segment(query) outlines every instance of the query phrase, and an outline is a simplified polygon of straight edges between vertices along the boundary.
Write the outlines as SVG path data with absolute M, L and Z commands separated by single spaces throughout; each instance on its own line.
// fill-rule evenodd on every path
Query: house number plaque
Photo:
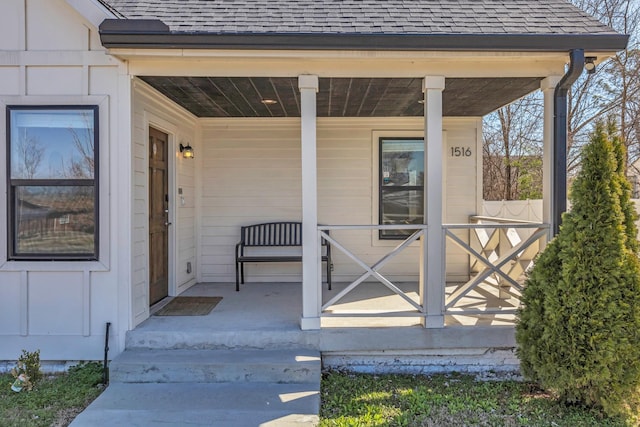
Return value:
M 455 147 L 451 147 L 451 157 L 469 157 L 472 155 L 472 151 L 470 147 L 454 146 Z

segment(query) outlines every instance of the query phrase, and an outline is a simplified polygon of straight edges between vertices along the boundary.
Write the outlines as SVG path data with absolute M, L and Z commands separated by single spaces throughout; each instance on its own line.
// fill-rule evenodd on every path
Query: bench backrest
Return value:
M 244 246 L 302 246 L 302 226 L 301 222 L 273 222 L 250 225 L 241 227 L 241 239 L 240 243 Z M 323 239 L 322 244 L 327 245 L 326 239 Z

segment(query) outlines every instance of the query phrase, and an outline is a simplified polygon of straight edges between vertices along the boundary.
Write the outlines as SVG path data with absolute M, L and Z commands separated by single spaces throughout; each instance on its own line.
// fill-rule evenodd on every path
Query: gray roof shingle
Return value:
M 122 17 L 129 19 L 158 19 L 167 24 L 172 32 L 227 34 L 374 34 L 386 35 L 401 34 L 419 35 L 432 34 L 472 34 L 573 35 L 600 34 L 618 34 L 611 29 L 564 0 L 296 0 L 100 0 Z

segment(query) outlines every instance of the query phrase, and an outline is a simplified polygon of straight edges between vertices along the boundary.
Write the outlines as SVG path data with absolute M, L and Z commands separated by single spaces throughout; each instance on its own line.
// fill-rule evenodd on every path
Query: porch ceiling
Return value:
M 235 77 L 170 77 L 142 76 L 141 79 L 198 117 L 300 117 L 299 94 L 296 77 L 269 78 Z M 422 78 L 320 78 L 317 100 L 317 113 L 319 117 L 390 117 L 423 115 L 423 105 L 419 102 L 422 98 Z M 443 116 L 483 116 L 539 88 L 541 77 L 523 78 L 447 78 L 443 95 Z M 271 105 L 263 103 L 265 99 L 278 101 Z

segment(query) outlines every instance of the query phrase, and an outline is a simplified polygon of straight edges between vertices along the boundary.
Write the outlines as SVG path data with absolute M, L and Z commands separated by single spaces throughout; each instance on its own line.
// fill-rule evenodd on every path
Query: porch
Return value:
M 548 235 L 548 226 L 539 222 L 484 216 L 470 216 L 468 224 L 445 224 L 442 228 L 442 253 L 444 277 L 449 278 L 441 288 L 443 293 L 434 297 L 443 302 L 444 327 L 513 325 L 526 275 L 534 260 L 546 243 Z M 355 328 L 424 326 L 424 319 L 428 314 L 420 281 L 425 275 L 421 273 L 416 280 L 389 280 L 384 268 L 403 252 L 415 251 L 425 241 L 428 225 L 326 225 L 318 227 L 318 241 L 333 246 L 335 252 L 342 253 L 343 269 L 350 269 L 353 281 L 335 283 L 331 286 L 324 285 L 320 274 L 317 281 L 317 293 L 320 297 L 321 328 Z M 262 323 L 262 319 L 269 319 L 270 324 L 286 327 L 296 323 L 302 310 L 302 284 L 297 281 L 266 281 L 252 271 L 249 277 L 258 279 L 241 285 L 242 292 L 231 282 L 232 293 L 229 289 L 229 283 L 213 283 L 201 282 L 180 294 L 184 296 L 212 296 L 216 293 L 226 293 L 224 307 L 219 315 L 209 315 L 208 329 L 225 329 L 227 324 L 233 330 L 249 330 Z M 410 234 L 372 263 L 374 258 L 349 248 L 364 232 L 365 238 L 373 230 L 386 231 L 402 230 Z M 364 271 L 359 276 L 347 266 L 345 259 Z M 152 315 L 170 300 L 166 299 L 152 307 Z M 260 263 L 247 263 L 257 270 L 264 266 Z M 401 265 L 412 266 L 405 256 Z M 252 307 L 252 311 L 246 313 L 246 307 Z
M 388 363 L 396 365 L 396 369 L 419 366 L 423 369 L 444 370 L 445 366 L 458 365 L 461 370 L 499 369 L 512 370 L 517 368 L 517 360 L 512 350 L 515 345 L 513 333 L 513 316 L 491 314 L 482 316 L 447 316 L 447 327 L 440 329 L 424 329 L 415 318 L 399 317 L 370 318 L 354 317 L 324 318 L 322 330 L 300 330 L 300 313 L 302 309 L 302 288 L 300 283 L 280 283 L 247 283 L 237 293 L 233 283 L 199 283 L 184 292 L 182 296 L 222 296 L 222 300 L 207 316 L 177 317 L 152 316 L 127 334 L 126 349 L 218 349 L 251 348 L 258 349 L 303 348 L 318 350 L 322 353 L 325 366 L 330 364 L 357 366 L 379 366 Z M 377 308 L 383 311 L 397 307 L 398 299 L 379 288 L 366 286 L 359 289 L 344 305 L 352 310 Z M 346 283 L 334 283 L 334 289 L 322 297 L 328 299 L 342 291 Z M 410 294 L 415 291 L 416 283 L 402 283 L 401 287 Z
M 460 278 L 466 275 L 466 281 L 446 281 L 441 297 L 444 328 L 425 328 L 426 304 L 421 296 L 419 281 L 391 281 L 384 276 L 384 269 L 397 253 L 407 249 L 415 254 L 420 241 L 428 231 L 425 225 L 404 226 L 417 230 L 375 263 L 365 255 L 355 254 L 347 249 L 357 233 L 370 234 L 372 229 L 400 226 L 318 226 L 318 234 L 330 238 L 335 252 L 341 252 L 366 272 L 353 281 L 334 281 L 331 291 L 319 279 L 317 291 L 320 296 L 320 329 L 301 330 L 300 319 L 304 304 L 302 283 L 294 281 L 251 281 L 261 276 L 249 273 L 247 283 L 236 293 L 234 283 L 201 282 L 183 292 L 182 296 L 217 296 L 223 299 L 207 316 L 181 317 L 152 316 L 127 334 L 127 349 L 232 349 L 236 348 L 269 349 L 303 348 L 321 351 L 324 365 L 363 371 L 428 372 L 455 370 L 472 372 L 486 370 L 511 372 L 518 368 L 515 352 L 514 324 L 525 273 L 546 241 L 549 229 L 545 225 L 528 221 L 474 216 L 465 224 L 444 224 L 443 229 L 442 252 L 445 276 Z M 455 274 L 462 264 L 464 275 Z
M 433 75 L 420 79 L 401 78 L 403 105 L 412 106 L 412 111 L 383 111 L 369 117 L 348 117 L 350 100 L 342 100 L 342 117 L 333 117 L 330 100 L 336 101 L 343 79 L 299 75 L 297 91 L 295 77 L 248 78 L 258 88 L 270 82 L 277 94 L 267 94 L 285 108 L 295 98 L 295 110 L 283 112 L 286 117 L 267 117 L 254 108 L 256 117 L 234 114 L 199 114 L 193 123 L 173 124 L 171 115 L 203 100 L 177 97 L 175 77 L 143 77 L 134 81 L 133 107 L 137 130 L 134 151 L 142 154 L 136 163 L 136 212 L 141 233 L 145 231 L 147 170 L 147 131 L 151 126 L 167 133 L 170 154 L 168 192 L 164 206 L 169 239 L 169 296 L 179 295 L 195 283 L 228 283 L 234 272 L 232 256 L 240 226 L 269 221 L 303 220 L 303 264 L 250 267 L 250 282 L 299 282 L 300 300 L 286 306 L 303 330 L 350 327 L 398 327 L 419 326 L 430 328 L 477 325 L 487 326 L 512 325 L 521 287 L 519 279 L 549 232 L 540 224 L 515 224 L 526 231 L 518 242 L 506 247 L 507 234 L 519 233 L 505 223 L 480 236 L 469 222 L 470 216 L 481 213 L 482 123 L 479 117 L 514 96 L 517 91 L 502 89 L 498 104 L 483 104 L 471 115 L 454 102 L 461 93 L 454 80 Z M 330 292 L 322 290 L 322 270 L 317 263 L 318 245 L 324 237 L 332 242 L 335 280 L 345 282 Z M 134 325 L 148 317 L 145 276 L 150 276 L 143 261 L 134 269 L 136 303 Z M 205 81 L 204 93 L 218 94 L 225 82 L 243 83 L 243 78 L 194 77 L 180 80 L 186 86 Z M 356 84 L 363 78 L 349 78 L 363 105 L 369 105 L 364 94 L 390 95 L 386 90 L 369 92 Z M 546 124 L 551 123 L 549 88 L 553 79 L 544 79 Z M 183 144 L 194 145 L 196 160 L 184 158 L 176 149 Z M 135 259 L 144 261 L 146 244 L 140 238 Z M 524 92 L 540 86 L 540 78 L 533 78 L 534 85 L 519 88 Z M 251 94 L 247 103 L 266 98 L 264 93 Z M 370 77 L 369 85 L 393 82 Z M 381 98 L 374 103 L 389 106 L 398 104 Z M 228 99 L 244 99 L 230 89 Z M 545 148 L 549 148 L 549 133 L 544 132 Z M 549 223 L 548 202 L 543 221 Z M 545 173 L 550 164 L 545 158 Z M 455 117 L 443 117 L 445 111 Z

